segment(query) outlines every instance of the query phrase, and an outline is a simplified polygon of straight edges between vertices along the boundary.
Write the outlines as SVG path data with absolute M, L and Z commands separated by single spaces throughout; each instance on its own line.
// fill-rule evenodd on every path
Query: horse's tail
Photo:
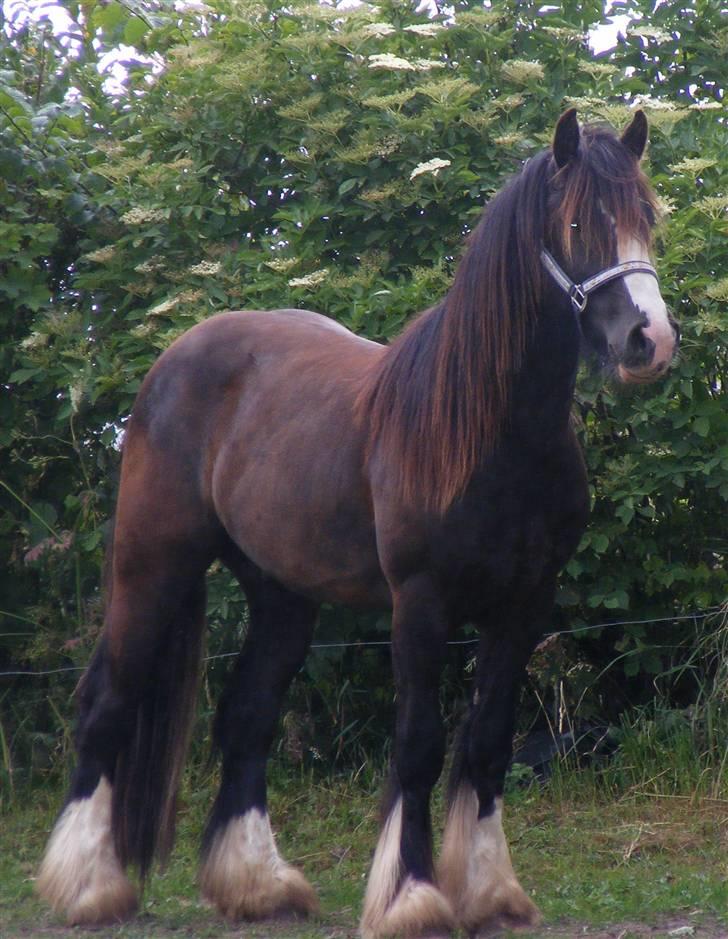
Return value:
M 121 863 L 135 865 L 144 881 L 155 858 L 163 863 L 167 858 L 174 842 L 177 800 L 196 704 L 203 645 L 205 591 L 203 578 L 193 597 L 187 597 L 184 610 L 180 609 L 175 622 L 169 626 L 137 704 L 130 739 L 118 754 L 113 782 L 112 829 L 115 846 Z

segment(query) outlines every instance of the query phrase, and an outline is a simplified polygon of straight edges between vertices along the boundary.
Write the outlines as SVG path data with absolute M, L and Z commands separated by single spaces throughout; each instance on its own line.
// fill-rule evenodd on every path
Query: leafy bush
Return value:
M 632 4 L 633 20 L 615 48 L 596 57 L 588 45 L 589 28 L 603 17 L 601 4 L 568 2 L 551 9 L 515 0 L 454 4 L 454 14 L 428 18 L 395 1 L 343 11 L 329 5 L 221 0 L 189 14 L 140 0 L 106 5 L 68 4 L 72 40 L 55 38 L 47 22 L 16 24 L 0 76 L 0 280 L 2 460 L 0 541 L 9 561 L 0 578 L 6 611 L 0 645 L 0 667 L 75 667 L 86 659 L 101 622 L 100 572 L 106 521 L 112 514 L 120 435 L 143 376 L 160 351 L 193 323 L 226 308 L 304 306 L 319 309 L 370 339 L 387 340 L 447 289 L 464 234 L 504 179 L 547 142 L 560 111 L 575 103 L 583 119 L 624 123 L 639 102 L 653 125 L 648 167 L 666 211 L 658 259 L 664 296 L 681 317 L 681 358 L 662 385 L 625 394 L 585 371 L 579 384 L 577 416 L 593 487 L 593 523 L 562 578 L 554 627 L 671 616 L 716 605 L 726 596 L 724 519 L 728 497 L 728 413 L 725 400 L 728 279 L 728 171 L 721 83 L 728 33 L 718 9 L 693 3 Z M 392 695 L 375 655 L 334 649 L 311 656 L 295 713 L 319 709 L 328 727 L 313 733 L 311 748 L 338 734 L 326 758 L 342 757 L 342 741 L 381 746 L 381 719 Z M 683 655 L 683 625 L 680 621 L 581 634 L 569 658 L 598 674 L 618 655 L 617 698 L 593 688 L 592 707 L 613 708 L 651 695 L 653 679 Z M 211 581 L 211 654 L 226 654 L 238 646 L 245 612 L 223 573 Z M 136 45 L 127 90 L 115 98 L 103 89 L 100 57 L 123 41 Z M 322 635 L 333 640 L 381 639 L 386 622 L 326 611 Z M 29 683 L 13 679 L 0 716 L 6 739 L 22 740 Z M 57 725 L 46 704 L 32 708 L 38 733 Z M 209 664 L 212 685 L 220 684 L 219 659 Z M 49 675 L 43 696 L 62 697 Z

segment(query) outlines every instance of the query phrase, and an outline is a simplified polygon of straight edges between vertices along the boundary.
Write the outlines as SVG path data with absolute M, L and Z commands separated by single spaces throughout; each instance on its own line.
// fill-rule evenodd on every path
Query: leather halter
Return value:
M 604 270 L 579 283 L 572 281 L 547 250 L 543 249 L 541 253 L 541 260 L 543 265 L 563 291 L 567 293 L 574 309 L 577 314 L 583 313 L 587 306 L 589 294 L 606 284 L 634 272 L 650 274 L 658 280 L 658 275 L 654 266 L 647 262 L 639 260 L 626 261 Z

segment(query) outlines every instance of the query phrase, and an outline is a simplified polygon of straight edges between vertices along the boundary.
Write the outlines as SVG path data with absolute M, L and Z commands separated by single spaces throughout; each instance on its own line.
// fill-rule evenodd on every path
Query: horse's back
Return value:
M 165 351 L 146 378 L 136 403 L 125 450 L 137 453 L 124 462 L 146 463 L 145 478 L 156 478 L 179 494 L 186 514 L 196 511 L 202 525 L 219 524 L 248 559 L 289 587 L 319 598 L 352 602 L 387 601 L 377 559 L 369 489 L 364 470 L 364 430 L 354 418 L 354 403 L 367 373 L 383 353 L 383 346 L 360 338 L 330 319 L 305 310 L 223 313 L 193 327 Z

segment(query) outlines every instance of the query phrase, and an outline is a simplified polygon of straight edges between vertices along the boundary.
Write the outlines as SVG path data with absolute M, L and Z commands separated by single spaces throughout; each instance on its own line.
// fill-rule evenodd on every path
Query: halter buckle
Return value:
M 573 284 L 569 290 L 569 296 L 572 304 L 576 312 L 580 314 L 583 313 L 587 305 L 588 300 L 588 296 L 580 284 Z

